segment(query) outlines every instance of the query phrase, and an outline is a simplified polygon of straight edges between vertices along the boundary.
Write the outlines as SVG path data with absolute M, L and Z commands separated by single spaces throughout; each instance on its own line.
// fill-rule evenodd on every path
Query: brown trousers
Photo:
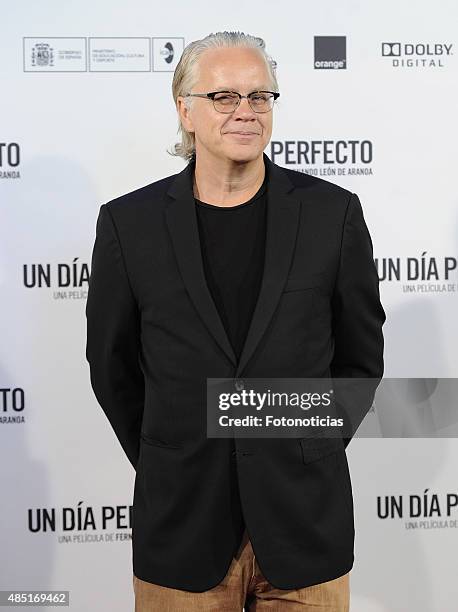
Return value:
M 224 579 L 212 589 L 199 593 L 174 589 L 150 583 L 133 576 L 133 585 L 135 596 L 135 612 L 243 612 L 265 611 L 280 612 L 349 612 L 350 598 L 349 573 L 327 582 L 295 590 L 283 590 L 275 588 L 266 580 L 260 571 L 246 530 L 239 549 L 234 558 Z

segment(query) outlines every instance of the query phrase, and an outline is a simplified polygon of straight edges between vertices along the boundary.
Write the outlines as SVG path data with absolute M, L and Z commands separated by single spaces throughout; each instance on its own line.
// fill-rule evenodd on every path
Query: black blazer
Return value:
M 379 282 L 373 258 L 372 243 L 357 195 L 330 182 L 276 165 L 263 153 L 268 172 L 265 266 L 261 290 L 239 362 L 236 358 L 205 281 L 192 186 L 193 161 L 177 173 L 108 202 L 99 210 L 86 309 L 87 325 L 87 356 L 93 390 L 136 473 L 133 504 L 133 571 L 137 578 L 168 587 L 198 592 L 213 588 L 223 579 L 238 548 L 245 524 L 261 571 L 274 587 L 291 590 L 334 579 L 351 570 L 354 559 L 354 524 L 352 492 L 345 447 L 351 439 L 222 439 L 206 437 L 206 378 L 275 377 L 383 377 L 383 310 L 379 296 Z

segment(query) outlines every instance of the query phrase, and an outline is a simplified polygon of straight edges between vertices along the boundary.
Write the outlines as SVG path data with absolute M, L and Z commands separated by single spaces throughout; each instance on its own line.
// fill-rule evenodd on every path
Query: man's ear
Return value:
M 177 96 L 177 109 L 182 125 L 186 131 L 190 132 L 194 132 L 194 129 L 192 121 L 190 117 L 190 111 L 185 104 L 185 98 L 182 96 Z

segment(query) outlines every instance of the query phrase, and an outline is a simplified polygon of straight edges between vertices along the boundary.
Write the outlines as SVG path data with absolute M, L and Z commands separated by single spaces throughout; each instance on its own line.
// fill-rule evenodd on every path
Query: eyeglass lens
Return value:
M 223 92 L 215 95 L 214 100 L 215 109 L 221 112 L 230 112 L 238 106 L 239 101 L 239 97 L 235 94 Z M 258 112 L 265 112 L 271 109 L 274 98 L 272 94 L 261 92 L 255 92 L 249 96 L 249 102 L 252 109 Z

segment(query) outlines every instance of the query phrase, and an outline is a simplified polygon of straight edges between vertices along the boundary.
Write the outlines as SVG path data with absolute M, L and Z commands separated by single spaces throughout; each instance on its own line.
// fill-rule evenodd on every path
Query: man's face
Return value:
M 242 162 L 254 160 L 261 156 L 271 137 L 273 115 L 272 111 L 265 113 L 258 113 L 252 110 L 246 98 L 242 99 L 237 109 L 230 113 L 226 114 L 215 111 L 212 100 L 192 97 L 192 108 L 188 111 L 184 106 L 184 99 L 180 96 L 177 101 L 178 108 L 184 128 L 195 135 L 196 156 L 205 149 L 205 155 Z M 222 89 L 236 91 L 243 95 L 259 90 L 273 91 L 268 70 L 259 52 L 254 49 L 233 47 L 206 50 L 201 56 L 199 62 L 199 79 L 190 93 L 205 93 Z M 249 136 L 240 135 L 236 132 L 251 132 Z

